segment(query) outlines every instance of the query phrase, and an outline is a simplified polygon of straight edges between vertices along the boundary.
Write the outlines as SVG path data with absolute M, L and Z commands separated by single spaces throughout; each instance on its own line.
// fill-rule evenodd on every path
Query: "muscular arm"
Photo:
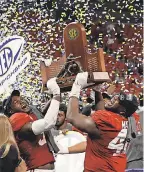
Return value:
M 101 92 L 95 90 L 95 101 L 96 107 L 95 105 L 96 110 L 104 110 L 105 109 L 104 104 L 104 102 Z
M 73 125 L 80 130 L 94 136 L 99 138 L 100 137 L 100 133 L 95 123 L 92 118 L 84 116 L 85 115 L 79 114 L 79 105 L 78 98 L 74 97 L 71 97 L 69 101 L 69 103 L 67 113 L 67 120 Z
M 49 108 L 44 118 L 42 119 L 40 119 L 31 123 L 26 123 L 21 129 L 19 133 L 19 136 L 24 137 L 24 138 L 36 135 L 38 135 L 47 130 L 48 130 L 48 129 L 51 125 L 55 125 L 57 117 L 57 116 L 59 109 L 60 100 L 60 96 L 58 95 L 59 96 L 55 96 L 52 100 Z
M 80 143 L 79 143 L 73 146 L 69 147 L 68 148 L 70 154 L 75 153 L 82 153 L 86 151 L 87 142 L 85 141 Z

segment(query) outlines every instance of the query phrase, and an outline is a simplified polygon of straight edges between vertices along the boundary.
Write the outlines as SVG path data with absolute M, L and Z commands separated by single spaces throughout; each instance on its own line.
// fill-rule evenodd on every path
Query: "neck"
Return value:
M 67 121 L 65 121 L 61 126 L 57 126 L 57 129 L 60 130 L 66 129 Z

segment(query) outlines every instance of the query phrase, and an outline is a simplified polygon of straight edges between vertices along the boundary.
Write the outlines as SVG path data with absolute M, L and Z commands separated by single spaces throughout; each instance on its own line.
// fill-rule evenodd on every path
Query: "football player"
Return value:
M 54 172 L 54 158 L 52 153 L 50 152 L 44 136 L 43 132 L 48 130 L 50 126 L 55 125 L 57 119 L 57 115 L 59 111 L 60 99 L 60 89 L 57 83 L 56 82 L 56 78 L 51 78 L 47 83 L 47 87 L 50 93 L 54 95 L 51 101 L 50 105 L 44 118 L 38 120 L 36 115 L 32 112 L 29 106 L 20 95 L 20 93 L 18 90 L 14 90 L 11 94 L 11 96 L 3 103 L 4 112 L 9 118 L 12 125 L 13 130 L 19 147 L 22 158 L 25 160 L 28 168 L 28 170 L 38 171 L 38 169 L 48 169 L 45 171 L 50 172 Z
M 134 120 L 139 116 L 132 117 L 132 114 L 136 111 L 138 107 L 138 103 L 136 97 L 132 95 L 127 95 L 123 93 L 117 95 L 112 98 L 110 103 L 104 105 L 104 102 L 101 94 L 99 92 L 99 101 L 97 104 L 97 111 L 92 114 L 91 117 L 87 117 L 79 113 L 79 104 L 78 100 L 80 93 L 81 89 L 87 86 L 88 72 L 84 72 L 78 74 L 74 83 L 71 90 L 70 97 L 67 114 L 67 120 L 73 125 L 80 130 L 84 132 L 88 133 L 87 142 L 86 153 L 84 167 L 84 172 L 97 172 L 101 171 L 106 172 L 123 172 L 125 171 L 127 159 L 126 158 L 126 149 L 131 138 L 136 136 L 136 124 L 137 120 Z

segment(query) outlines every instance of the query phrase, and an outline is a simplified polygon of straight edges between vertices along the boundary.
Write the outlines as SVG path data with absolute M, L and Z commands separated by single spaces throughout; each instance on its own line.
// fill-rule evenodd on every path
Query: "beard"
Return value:
M 63 121 L 56 121 L 56 126 L 60 127 L 61 126 L 64 124 L 65 120 Z
M 117 108 L 111 107 L 105 107 L 105 109 L 112 112 L 117 113 L 119 112 Z
M 120 115 L 123 115 L 124 116 L 126 111 L 124 107 L 120 106 L 116 106 L 118 107 L 105 107 L 105 109 L 114 113 L 116 113 Z

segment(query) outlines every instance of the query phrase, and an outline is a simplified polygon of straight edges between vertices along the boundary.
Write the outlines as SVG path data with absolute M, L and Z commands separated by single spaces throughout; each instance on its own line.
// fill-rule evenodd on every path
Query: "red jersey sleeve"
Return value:
M 34 121 L 32 119 L 28 114 L 24 113 L 16 113 L 10 117 L 10 122 L 12 126 L 13 130 L 13 131 L 17 131 L 21 129 L 26 123 Z

